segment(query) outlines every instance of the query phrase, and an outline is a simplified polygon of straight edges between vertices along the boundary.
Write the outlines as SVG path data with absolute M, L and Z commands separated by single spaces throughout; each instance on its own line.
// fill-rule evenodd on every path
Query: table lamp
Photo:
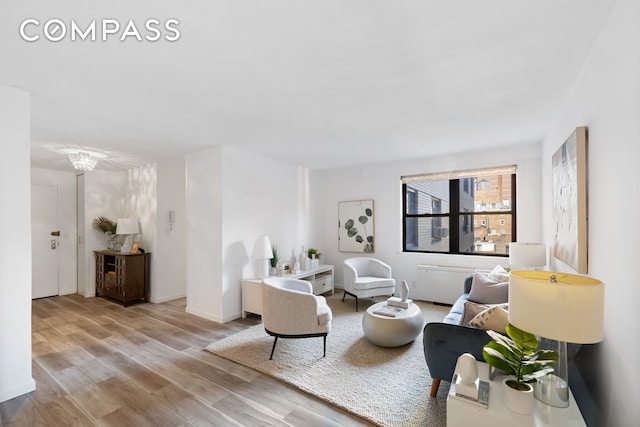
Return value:
M 534 388 L 535 397 L 542 402 L 555 407 L 569 407 L 569 384 L 567 354 L 567 342 L 586 344 L 601 342 L 603 338 L 604 308 L 604 283 L 598 280 L 584 276 L 557 272 L 526 270 L 510 271 L 509 290 L 509 322 L 517 327 L 540 337 L 556 341 L 559 358 L 553 373 L 540 378 Z
M 133 242 L 132 236 L 140 233 L 140 231 L 137 220 L 133 218 L 120 218 L 117 220 L 116 233 L 118 235 L 125 235 L 125 240 L 121 248 L 121 253 L 129 253 Z
M 258 266 L 256 273 L 257 277 L 261 279 L 268 277 L 269 269 L 269 261 L 273 256 L 272 247 L 268 236 L 262 236 L 256 240 L 254 246 L 252 254 L 253 259 L 257 260 Z
M 540 243 L 512 242 L 509 246 L 509 262 L 512 266 L 529 268 L 542 267 L 547 266 L 546 253 L 546 244 Z

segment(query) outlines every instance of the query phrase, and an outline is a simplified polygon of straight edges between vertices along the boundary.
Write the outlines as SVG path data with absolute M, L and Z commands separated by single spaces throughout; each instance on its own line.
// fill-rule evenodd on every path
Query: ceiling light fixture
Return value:
M 76 170 L 86 171 L 90 171 L 94 169 L 98 162 L 98 159 L 85 152 L 78 152 L 76 153 L 72 153 L 68 155 L 70 161 Z

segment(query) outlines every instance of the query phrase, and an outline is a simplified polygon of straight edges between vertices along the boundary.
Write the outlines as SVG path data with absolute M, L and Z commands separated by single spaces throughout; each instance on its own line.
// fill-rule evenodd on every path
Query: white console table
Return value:
M 533 415 L 521 415 L 511 411 L 503 404 L 504 394 L 502 380 L 505 374 L 500 374 L 492 381 L 488 381 L 489 371 L 489 365 L 478 361 L 478 373 L 481 380 L 489 382 L 489 388 L 488 409 L 455 396 L 450 390 L 447 400 L 447 427 L 467 426 L 482 427 L 515 427 L 519 426 L 538 427 L 586 427 L 585 423 L 573 395 L 570 393 L 569 408 L 556 408 L 535 400 Z
M 313 285 L 313 294 L 319 295 L 330 291 L 332 295 L 334 291 L 334 265 L 321 265 L 317 268 L 309 270 L 305 270 L 295 274 L 287 274 L 279 277 L 298 279 L 309 281 Z M 262 315 L 262 280 L 257 278 L 251 278 L 242 280 L 242 317 L 245 318 L 247 313 L 252 313 Z

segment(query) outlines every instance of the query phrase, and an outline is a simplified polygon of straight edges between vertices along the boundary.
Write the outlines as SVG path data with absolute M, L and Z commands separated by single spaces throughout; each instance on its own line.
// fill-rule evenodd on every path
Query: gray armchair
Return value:
M 278 338 L 298 338 L 323 337 L 323 357 L 326 356 L 326 338 L 331 329 L 332 312 L 324 297 L 313 295 L 311 282 L 301 280 L 278 277 L 264 279 L 262 288 L 263 308 L 262 319 L 266 333 L 275 337 L 270 357 L 272 359 Z
M 358 297 L 369 297 L 387 295 L 393 295 L 395 291 L 395 281 L 391 275 L 391 267 L 378 259 L 367 257 L 357 257 L 344 260 L 344 288 L 345 292 L 342 299 L 343 303 L 347 294 L 356 298 L 356 311 L 358 311 Z

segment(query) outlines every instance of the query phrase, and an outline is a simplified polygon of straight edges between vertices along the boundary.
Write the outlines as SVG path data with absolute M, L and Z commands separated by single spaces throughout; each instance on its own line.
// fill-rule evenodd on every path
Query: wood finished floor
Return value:
M 203 350 L 204 346 L 260 322 L 256 316 L 220 324 L 187 314 L 184 299 L 158 304 L 137 304 L 127 308 L 103 298 L 84 298 L 76 294 L 35 300 L 32 304 L 32 328 L 33 376 L 37 387 L 35 391 L 0 404 L 0 426 L 324 426 L 368 426 L 372 424 L 263 374 L 221 358 Z

